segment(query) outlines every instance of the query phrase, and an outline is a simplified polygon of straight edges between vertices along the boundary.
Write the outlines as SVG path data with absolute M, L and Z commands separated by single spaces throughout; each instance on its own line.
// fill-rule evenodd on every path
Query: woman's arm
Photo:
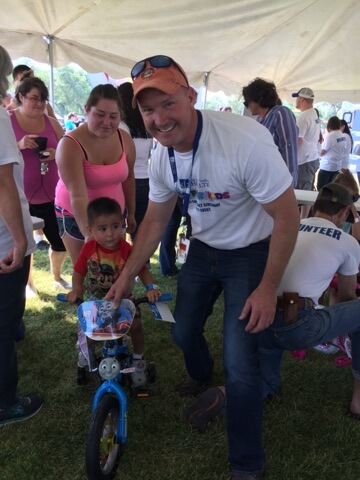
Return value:
M 83 167 L 83 156 L 81 151 L 72 139 L 65 137 L 60 140 L 60 141 L 56 150 L 56 161 L 60 177 L 63 181 L 69 193 L 72 211 L 81 232 L 85 239 L 88 234 L 87 229 L 87 223 L 86 210 L 88 203 L 88 196 Z
M 129 134 L 123 131 L 122 130 L 122 135 L 124 143 L 126 154 L 126 159 L 128 166 L 129 173 L 127 179 L 123 182 L 122 186 L 124 194 L 125 200 L 125 204 L 127 211 L 127 229 L 128 233 L 134 232 L 136 228 L 135 216 L 135 185 L 134 168 L 136 153 L 135 147 L 134 143 Z

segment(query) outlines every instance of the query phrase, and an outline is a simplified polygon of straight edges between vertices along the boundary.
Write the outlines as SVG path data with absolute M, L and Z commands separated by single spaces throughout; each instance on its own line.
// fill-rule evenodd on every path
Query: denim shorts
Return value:
M 55 204 L 55 212 L 59 229 L 59 233 L 61 238 L 66 234 L 71 237 L 77 240 L 84 241 L 84 238 L 80 231 L 80 230 L 73 215 L 68 212 Z

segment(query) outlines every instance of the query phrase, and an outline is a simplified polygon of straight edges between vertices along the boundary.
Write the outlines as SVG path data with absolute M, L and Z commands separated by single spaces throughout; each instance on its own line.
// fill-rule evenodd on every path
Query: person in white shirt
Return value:
M 0 256 L 0 426 L 27 419 L 35 415 L 42 408 L 43 402 L 41 395 L 17 397 L 18 373 L 18 368 L 15 339 L 21 323 L 25 307 L 25 289 L 28 277 L 30 265 L 30 255 L 37 249 L 32 234 L 32 224 L 27 200 L 24 191 L 23 173 L 24 169 L 24 161 L 18 149 L 8 114 L 4 108 L 0 106 Z M 8 86 L 7 77 L 11 74 L 12 64 L 9 54 L 4 48 L 0 46 L 0 100 L 5 97 Z
M 292 97 L 296 98 L 296 108 L 302 112 L 297 119 L 297 125 L 299 129 L 298 146 L 298 179 L 296 188 L 303 190 L 314 190 L 314 181 L 316 172 L 319 166 L 319 162 L 318 143 L 320 138 L 321 130 L 319 115 L 313 105 L 315 96 L 313 90 L 307 87 L 303 87 L 297 93 L 293 93 Z M 307 218 L 311 205 L 303 205 L 301 208 L 301 218 Z
M 318 173 L 317 188 L 319 190 L 325 185 L 333 181 L 341 169 L 342 164 L 344 163 L 349 154 L 348 153 L 346 137 L 340 130 L 340 120 L 337 116 L 333 116 L 328 120 L 327 127 L 328 134 L 325 137 L 320 153 L 321 157 L 320 164 L 320 168 Z
M 271 391 L 275 394 L 280 389 L 282 352 L 286 350 L 298 350 L 312 347 L 331 340 L 335 337 L 352 332 L 352 373 L 354 381 L 352 397 L 346 415 L 355 420 L 360 421 L 360 304 L 355 292 L 360 260 L 360 247 L 358 241 L 352 236 L 343 231 L 342 227 L 353 207 L 353 197 L 346 187 L 336 183 L 330 183 L 323 187 L 319 193 L 313 208 L 315 216 L 301 221 L 297 241 L 277 291 L 278 295 L 277 308 L 274 322 L 258 335 L 260 350 L 260 367 L 263 384 L 263 395 L 265 399 Z M 209 388 L 192 404 L 185 411 L 185 416 L 190 423 L 201 432 L 205 432 L 210 421 L 226 404 L 226 393 L 223 386 Z M 337 274 L 338 286 L 338 303 L 325 308 L 315 309 L 323 292 L 327 289 L 335 273 Z
M 156 249 L 179 196 L 183 199 L 183 215 L 188 213 L 191 218 L 192 236 L 186 260 L 179 273 L 174 315 L 176 322 L 172 330 L 173 339 L 182 351 L 188 376 L 177 388 L 178 395 L 191 395 L 204 388 L 211 377 L 214 363 L 204 335 L 204 328 L 215 301 L 223 290 L 225 300 L 223 328 L 223 361 L 227 382 L 226 386 L 229 448 L 229 458 L 232 480 L 257 479 L 261 477 L 265 461 L 261 438 L 263 405 L 256 333 L 267 327 L 274 317 L 276 296 L 276 290 L 296 240 L 299 221 L 291 176 L 268 130 L 248 117 L 207 110 L 201 111 L 195 109 L 196 95 L 180 65 L 166 55 L 157 55 L 140 61 L 132 68 L 134 95 L 133 106 L 138 105 L 148 132 L 159 141 L 150 162 L 150 191 L 148 208 L 135 239 L 133 249 L 121 275 L 105 297 L 117 306 L 131 286 L 139 268 Z

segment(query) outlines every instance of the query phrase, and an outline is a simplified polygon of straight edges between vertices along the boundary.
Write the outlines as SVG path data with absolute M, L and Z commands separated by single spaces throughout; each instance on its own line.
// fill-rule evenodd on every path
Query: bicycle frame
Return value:
M 120 443 L 125 444 L 127 441 L 127 421 L 128 403 L 127 396 L 123 388 L 119 384 L 117 380 L 105 380 L 100 386 L 96 392 L 93 401 L 92 408 L 93 412 L 96 410 L 100 402 L 105 395 L 110 394 L 115 394 L 118 400 L 121 407 L 120 413 L 118 420 L 118 427 L 117 432 L 116 443 Z

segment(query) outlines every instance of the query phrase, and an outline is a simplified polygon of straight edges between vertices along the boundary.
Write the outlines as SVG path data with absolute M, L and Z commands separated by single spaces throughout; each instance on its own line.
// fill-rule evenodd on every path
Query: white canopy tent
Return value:
M 104 71 L 115 78 L 128 76 L 133 63 L 145 57 L 160 53 L 171 56 L 185 68 L 192 84 L 198 87 L 206 81 L 211 91 L 223 90 L 227 93 L 241 95 L 242 87 L 258 76 L 274 81 L 282 98 L 290 99 L 291 93 L 309 85 L 315 92 L 316 101 L 339 102 L 345 100 L 360 103 L 360 0 L 221 0 L 1 0 L 2 14 L 0 21 L 0 42 L 9 52 L 13 59 L 26 56 L 42 62 L 51 62 L 55 68 L 73 62 L 90 72 Z

